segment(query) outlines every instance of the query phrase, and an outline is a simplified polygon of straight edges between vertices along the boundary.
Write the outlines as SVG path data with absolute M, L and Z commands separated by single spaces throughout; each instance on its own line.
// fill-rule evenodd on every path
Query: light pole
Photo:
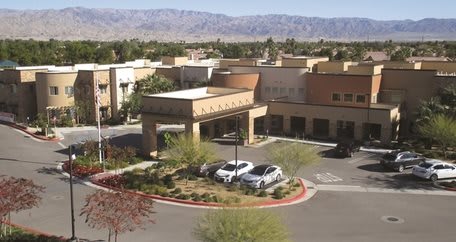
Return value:
M 72 166 L 73 156 L 72 152 L 73 153 L 72 149 L 73 145 L 70 145 L 69 148 L 69 166 L 70 184 L 70 193 L 71 219 L 72 232 L 72 236 L 70 239 L 70 241 L 76 241 L 75 232 L 75 225 L 74 210 L 73 191 L 73 170 Z
M 236 165 L 235 172 L 235 177 L 237 180 L 238 172 L 237 168 L 238 166 L 238 146 L 239 128 L 239 116 L 235 116 L 235 149 L 235 167 Z

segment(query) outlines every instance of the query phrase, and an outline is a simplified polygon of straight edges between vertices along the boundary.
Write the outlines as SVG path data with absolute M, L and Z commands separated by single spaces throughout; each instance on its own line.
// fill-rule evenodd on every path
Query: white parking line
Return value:
M 318 173 L 313 175 L 322 182 L 327 183 L 332 182 L 343 181 L 343 179 L 334 175 L 330 173 Z
M 60 142 L 58 142 L 59 146 L 61 146 L 63 148 L 68 148 Z
M 366 155 L 352 160 L 348 161 L 349 164 L 353 164 L 362 160 L 375 156 L 377 154 L 368 154 L 370 155 Z

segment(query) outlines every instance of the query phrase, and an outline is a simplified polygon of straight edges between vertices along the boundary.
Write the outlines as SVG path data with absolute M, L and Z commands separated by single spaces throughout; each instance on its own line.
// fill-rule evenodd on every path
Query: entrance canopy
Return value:
M 156 124 L 161 122 L 170 123 L 184 123 L 186 132 L 192 133 L 195 138 L 199 138 L 199 127 L 200 123 L 223 118 L 235 115 L 242 115 L 243 128 L 248 131 L 248 136 L 249 142 L 253 142 L 253 128 L 254 118 L 264 116 L 267 110 L 267 104 L 254 104 L 254 91 L 247 89 L 226 88 L 214 87 L 205 87 L 200 88 L 143 96 L 143 108 L 142 112 L 143 128 L 143 149 L 145 154 L 155 156 L 157 149 L 157 145 Z

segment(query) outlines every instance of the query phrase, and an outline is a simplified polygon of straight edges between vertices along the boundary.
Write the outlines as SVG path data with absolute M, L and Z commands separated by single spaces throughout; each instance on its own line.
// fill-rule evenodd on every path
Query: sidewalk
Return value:
M 328 142 L 324 142 L 308 140 L 304 140 L 274 136 L 269 136 L 267 140 L 258 143 L 247 145 L 247 147 L 249 147 L 258 148 L 271 143 L 278 141 L 296 142 L 301 143 L 320 146 L 329 147 L 336 147 L 337 143 Z M 392 151 L 389 149 L 385 149 L 373 147 L 361 147 L 360 151 L 364 151 L 374 153 L 386 153 Z

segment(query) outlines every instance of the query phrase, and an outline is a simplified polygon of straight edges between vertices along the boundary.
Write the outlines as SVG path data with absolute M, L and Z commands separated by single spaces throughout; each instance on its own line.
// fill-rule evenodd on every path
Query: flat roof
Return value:
M 207 87 L 202 87 L 204 88 L 199 88 L 182 90 L 178 91 L 162 93 L 158 94 L 149 95 L 147 96 L 154 97 L 173 98 L 186 99 L 190 100 L 204 98 L 216 96 L 221 94 L 213 93 L 209 93 Z

